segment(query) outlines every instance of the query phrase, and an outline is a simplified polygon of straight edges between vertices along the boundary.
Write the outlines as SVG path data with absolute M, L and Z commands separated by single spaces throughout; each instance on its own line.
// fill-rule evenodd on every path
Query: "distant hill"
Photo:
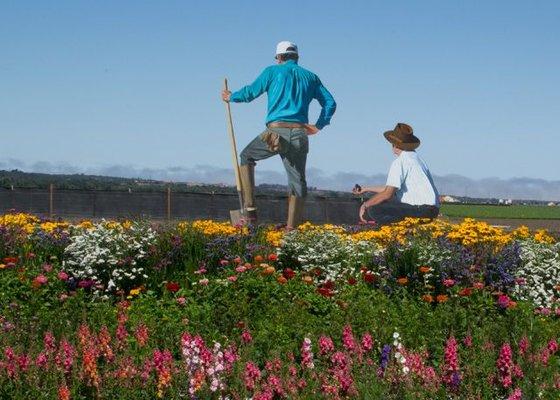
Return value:
M 236 187 L 223 184 L 206 184 L 182 182 L 168 182 L 150 179 L 113 177 L 96 175 L 78 174 L 52 174 L 28 172 L 17 170 L 0 170 L 0 188 L 9 190 L 18 188 L 37 189 L 48 189 L 51 183 L 59 190 L 88 190 L 111 191 L 127 191 L 160 192 L 166 190 L 169 186 L 174 192 L 217 193 L 236 193 Z M 257 194 L 271 194 L 286 193 L 288 188 L 284 185 L 274 184 L 262 184 L 257 187 Z M 310 195 L 318 197 L 353 197 L 348 193 L 310 188 Z
M 225 184 L 212 184 L 181 182 L 168 182 L 160 180 L 137 178 L 124 178 L 98 175 L 78 174 L 53 174 L 30 172 L 24 172 L 16 169 L 8 171 L 0 169 L 0 190 L 16 188 L 41 189 L 48 189 L 50 184 L 54 184 L 56 189 L 63 190 L 83 190 L 160 192 L 165 191 L 169 186 L 174 192 L 215 193 L 232 194 L 236 193 L 236 187 Z M 356 197 L 347 191 L 327 190 L 321 190 L 314 187 L 309 187 L 309 196 L 319 198 L 354 198 Z M 257 186 L 257 194 L 271 195 L 286 194 L 287 186 L 279 184 L 272 184 L 264 183 Z M 477 204 L 499 204 L 500 199 L 479 197 L 453 196 L 462 203 Z M 547 202 L 540 200 L 513 200 L 513 204 L 546 204 Z M 347 182 L 360 181 L 352 176 Z

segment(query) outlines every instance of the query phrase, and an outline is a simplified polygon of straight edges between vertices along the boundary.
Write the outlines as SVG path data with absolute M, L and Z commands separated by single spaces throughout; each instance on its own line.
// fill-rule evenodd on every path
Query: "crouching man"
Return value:
M 439 196 L 430 172 L 426 164 L 414 150 L 420 145 L 420 141 L 413 133 L 412 127 L 403 123 L 398 123 L 394 129 L 384 133 L 385 138 L 392 144 L 392 151 L 397 158 L 392 162 L 385 186 L 367 187 L 362 188 L 357 184 L 353 191 L 354 194 L 375 193 L 372 197 L 361 205 L 359 212 L 361 222 L 375 222 L 378 226 L 400 221 L 408 217 L 433 219 L 439 215 Z
M 287 226 L 288 230 L 296 228 L 301 220 L 305 197 L 307 196 L 306 163 L 309 146 L 307 136 L 315 134 L 329 124 L 337 106 L 332 96 L 322 83 L 318 76 L 298 65 L 299 56 L 297 46 L 290 42 L 279 42 L 276 51 L 276 65 L 267 67 L 253 83 L 235 92 L 223 91 L 222 100 L 230 102 L 250 102 L 266 92 L 268 99 L 268 109 L 265 131 L 252 140 L 240 154 L 240 174 L 242 185 L 244 207 L 248 223 L 257 224 L 257 212 L 254 193 L 254 170 L 256 162 L 276 155 L 280 155 L 288 177 L 288 184 L 290 193 Z M 322 107 L 321 113 L 315 125 L 308 124 L 308 113 L 309 105 L 314 98 Z

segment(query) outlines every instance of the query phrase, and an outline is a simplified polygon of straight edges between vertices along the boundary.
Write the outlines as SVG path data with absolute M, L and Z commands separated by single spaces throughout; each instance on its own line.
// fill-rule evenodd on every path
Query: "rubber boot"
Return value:
M 302 217 L 305 199 L 306 198 L 291 195 L 289 198 L 288 217 L 286 228 L 288 231 L 296 229 L 300 225 Z
M 242 185 L 242 191 L 244 206 L 244 215 L 247 224 L 256 225 L 257 223 L 257 211 L 254 194 L 255 188 L 254 169 L 254 165 L 240 165 L 240 177 Z

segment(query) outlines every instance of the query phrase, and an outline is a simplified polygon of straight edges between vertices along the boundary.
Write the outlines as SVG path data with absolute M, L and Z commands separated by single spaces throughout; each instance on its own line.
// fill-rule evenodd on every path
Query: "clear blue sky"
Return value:
M 330 172 L 353 171 L 368 174 L 385 172 L 392 157 L 381 133 L 400 121 L 410 123 L 423 141 L 420 151 L 436 175 L 455 173 L 474 178 L 523 176 L 559 180 L 560 120 L 560 1 L 218 1 L 70 1 L 3 1 L 0 6 L 0 134 L 3 158 L 83 165 L 125 164 L 157 168 L 203 164 L 227 167 L 231 165 L 223 105 L 219 99 L 223 76 L 228 76 L 233 90 L 252 81 L 264 67 L 272 63 L 277 41 L 292 40 L 300 46 L 301 65 L 317 73 L 340 105 L 331 125 L 312 140 L 308 165 Z M 240 148 L 262 130 L 266 105 L 264 97 L 250 104 L 233 104 L 234 119 Z M 261 169 L 283 170 L 279 158 L 261 163 Z M 310 113 L 314 120 L 318 114 L 318 106 Z

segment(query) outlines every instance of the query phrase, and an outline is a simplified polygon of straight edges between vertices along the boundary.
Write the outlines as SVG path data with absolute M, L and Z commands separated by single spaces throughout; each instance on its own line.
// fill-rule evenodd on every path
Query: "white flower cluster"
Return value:
M 406 359 L 402 353 L 401 352 L 402 347 L 403 347 L 401 342 L 400 341 L 400 335 L 396 330 L 393 334 L 393 345 L 396 349 L 394 356 L 397 362 L 401 365 L 402 365 L 402 371 L 405 375 L 409 373 L 410 372 L 409 367 L 405 366 L 406 360 Z
M 322 281 L 334 281 L 353 274 L 375 254 L 379 249 L 375 244 L 368 242 L 357 242 L 344 238 L 333 232 L 325 231 L 299 231 L 295 230 L 285 235 L 277 252 L 283 266 L 292 268 L 295 266 L 290 264 L 291 260 L 296 261 L 300 264 L 303 271 L 312 271 L 318 267 L 322 272 Z
M 555 292 L 557 293 L 560 286 L 560 243 L 551 245 L 528 240 L 520 242 L 521 250 L 522 267 L 517 271 L 516 278 L 516 285 L 514 293 L 518 298 L 531 301 L 538 307 L 551 308 L 559 299 L 555 297 Z
M 129 288 L 140 283 L 143 279 L 147 278 L 143 267 L 138 262 L 146 258 L 149 247 L 155 244 L 156 233 L 146 222 L 134 222 L 127 226 L 112 222 L 102 221 L 89 229 L 81 228 L 74 230 L 71 235 L 71 243 L 66 247 L 65 252 L 63 266 L 65 270 L 78 280 L 94 280 L 94 290 L 97 294 L 113 292 L 125 288 Z

